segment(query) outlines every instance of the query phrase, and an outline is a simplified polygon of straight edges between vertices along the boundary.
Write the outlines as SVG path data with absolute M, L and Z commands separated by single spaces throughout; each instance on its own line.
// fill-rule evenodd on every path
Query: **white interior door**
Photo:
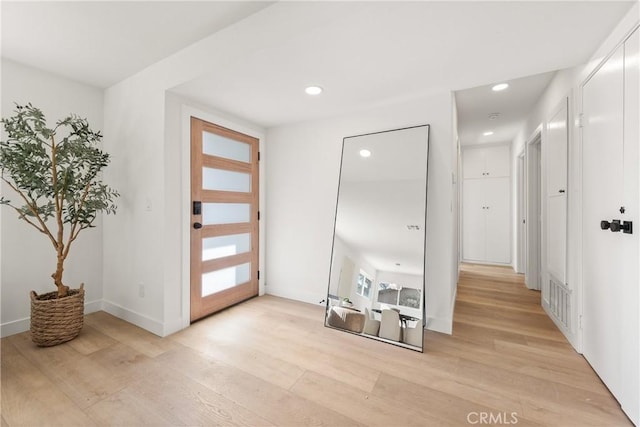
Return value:
M 629 234 L 601 228 L 601 221 L 633 221 L 633 225 L 638 226 L 639 193 L 638 170 L 640 159 L 638 152 L 638 98 L 639 94 L 638 51 L 638 31 L 635 36 L 617 50 L 583 87 L 583 353 L 586 358 L 619 402 L 626 413 L 637 425 L 639 400 L 638 383 L 639 340 L 638 297 L 639 275 L 639 246 L 638 229 Z
M 348 257 L 344 256 L 339 279 L 338 290 L 338 295 L 339 299 L 350 298 L 351 294 L 352 285 L 354 276 L 355 266 L 354 262 Z
M 564 284 L 566 283 L 566 259 L 567 237 L 567 172 L 568 166 L 567 162 L 568 146 L 568 109 L 567 98 L 565 98 L 549 121 L 546 144 L 547 207 L 546 223 L 547 227 L 547 270 L 555 279 Z
M 480 179 L 464 179 L 463 198 L 463 259 L 471 261 L 484 261 L 486 258 L 485 250 L 486 234 L 486 210 L 484 188 L 484 180 Z
M 511 228 L 510 215 L 510 205 L 509 200 L 510 182 L 510 178 L 490 178 L 484 180 L 485 196 L 486 232 L 485 255 L 487 259 L 493 262 L 504 263 L 509 263 L 511 258 L 510 241 L 510 232 Z

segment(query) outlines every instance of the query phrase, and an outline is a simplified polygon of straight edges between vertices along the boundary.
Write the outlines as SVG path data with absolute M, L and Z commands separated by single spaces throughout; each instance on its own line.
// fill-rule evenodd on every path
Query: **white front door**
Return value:
M 637 424 L 640 398 L 638 390 L 639 376 L 639 316 L 639 249 L 640 245 L 639 184 L 638 170 L 640 159 L 638 148 L 639 128 L 638 96 L 639 92 L 638 52 L 640 35 L 636 34 L 616 51 L 612 56 L 583 87 L 583 294 L 583 354 L 619 402 L 629 417 Z M 631 234 L 616 230 L 619 226 L 613 220 L 631 221 L 635 228 Z

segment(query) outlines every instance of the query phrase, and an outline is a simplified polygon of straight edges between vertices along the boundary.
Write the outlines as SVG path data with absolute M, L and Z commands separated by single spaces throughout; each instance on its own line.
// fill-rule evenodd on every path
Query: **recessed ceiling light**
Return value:
M 494 132 L 492 131 L 486 131 L 488 132 L 484 132 L 483 135 L 485 136 L 489 136 L 494 134 Z
M 501 91 L 507 89 L 509 86 L 509 84 L 505 83 L 500 83 L 502 84 L 497 84 L 492 87 L 492 90 L 495 91 Z
M 364 158 L 367 158 L 371 156 L 371 151 L 366 149 L 361 149 L 359 152 L 360 156 Z
M 305 92 L 310 95 L 319 95 L 323 90 L 321 87 L 317 86 L 310 86 L 305 88 Z

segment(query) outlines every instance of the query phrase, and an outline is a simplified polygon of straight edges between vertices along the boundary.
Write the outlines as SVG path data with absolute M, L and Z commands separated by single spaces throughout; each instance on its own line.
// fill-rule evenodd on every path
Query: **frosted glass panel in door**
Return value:
M 237 223 L 243 223 L 250 222 L 250 204 L 246 203 L 202 203 L 202 217 L 204 225 L 228 224 Z
M 248 163 L 251 162 L 251 146 L 248 144 L 240 142 L 215 134 L 203 131 L 203 153 L 209 155 L 240 161 Z
M 205 261 L 248 252 L 251 250 L 251 237 L 250 233 L 245 233 L 241 234 L 237 234 L 206 238 L 202 240 L 203 247 L 202 256 L 202 261 Z
M 231 288 L 237 285 L 245 283 L 249 281 L 251 277 L 251 262 L 203 274 L 202 277 L 202 297 Z
M 239 192 L 251 192 L 251 175 L 246 173 L 203 167 L 203 174 L 202 178 L 203 184 L 203 189 L 208 190 L 228 191 Z

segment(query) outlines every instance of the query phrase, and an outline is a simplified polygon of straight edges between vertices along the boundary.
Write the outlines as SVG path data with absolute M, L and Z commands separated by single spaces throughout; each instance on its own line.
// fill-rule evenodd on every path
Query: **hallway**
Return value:
M 218 425 L 348 425 L 415 426 L 479 424 L 481 417 L 518 425 L 595 426 L 617 426 L 630 425 L 618 405 L 582 357 L 573 350 L 539 306 L 539 292 L 526 290 L 520 277 L 507 268 L 464 265 L 458 290 L 453 336 L 427 331 L 425 353 L 415 352 L 322 326 L 324 307 L 270 296 L 258 297 L 195 323 L 189 328 L 163 339 L 101 311 L 86 316 L 85 327 L 78 339 L 52 348 L 37 348 L 31 343 L 27 332 L 2 339 L 2 426 L 27 425 Z
M 618 404 L 582 356 L 575 352 L 541 307 L 539 291 L 528 290 L 523 283 L 524 276 L 515 274 L 510 267 L 463 264 L 458 287 L 452 337 L 427 331 L 427 351 L 448 356 L 458 360 L 456 373 L 463 385 L 456 395 L 463 398 L 468 391 L 470 400 L 481 402 L 506 412 L 517 412 L 521 423 L 525 419 L 548 425 L 632 425 L 620 409 Z M 475 388 L 487 391 L 480 399 Z

